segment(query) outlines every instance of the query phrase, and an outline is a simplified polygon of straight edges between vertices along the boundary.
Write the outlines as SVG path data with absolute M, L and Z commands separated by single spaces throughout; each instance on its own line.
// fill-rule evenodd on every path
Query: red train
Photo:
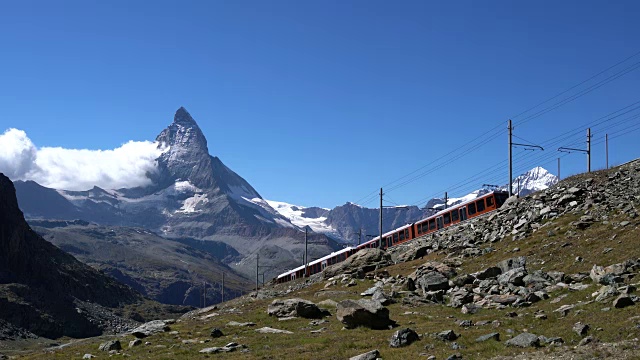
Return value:
M 383 241 L 379 244 L 379 236 L 355 247 L 348 247 L 333 253 L 309 263 L 307 269 L 309 275 L 321 272 L 326 267 L 345 260 L 358 251 L 365 248 L 375 248 L 379 247 L 383 249 L 401 244 L 459 223 L 482 215 L 494 211 L 502 206 L 508 197 L 508 192 L 494 191 L 477 198 L 440 211 L 429 217 L 393 230 L 382 235 Z M 305 276 L 305 265 L 299 267 L 278 275 L 275 280 L 276 284 L 286 282 Z

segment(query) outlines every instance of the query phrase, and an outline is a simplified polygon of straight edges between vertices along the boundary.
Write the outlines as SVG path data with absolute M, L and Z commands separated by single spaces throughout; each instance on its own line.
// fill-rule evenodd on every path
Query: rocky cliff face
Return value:
M 138 293 L 76 260 L 74 257 L 62 251 L 43 239 L 31 229 L 24 219 L 18 205 L 14 186 L 8 178 L 0 173 L 0 318 L 16 326 L 21 327 L 41 336 L 56 337 L 65 335 L 79 337 L 99 334 L 102 330 L 100 324 L 92 323 L 88 317 L 77 309 L 77 302 L 89 302 L 108 308 L 139 301 L 141 297 Z

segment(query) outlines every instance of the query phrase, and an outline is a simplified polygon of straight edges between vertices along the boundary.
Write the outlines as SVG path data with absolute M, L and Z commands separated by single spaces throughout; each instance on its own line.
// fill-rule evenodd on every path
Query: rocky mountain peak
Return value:
M 215 186 L 211 173 L 212 167 L 206 139 L 196 122 L 183 106 L 175 112 L 173 122 L 157 136 L 156 140 L 162 148 L 167 150 L 157 159 L 161 175 L 159 184 L 166 185 L 180 179 L 189 181 L 195 186 L 202 189 L 207 189 Z
M 180 107 L 175 113 L 173 122 L 157 136 L 156 140 L 163 146 L 168 146 L 172 148 L 178 147 L 182 150 L 190 150 L 193 152 L 203 152 L 208 155 L 207 141 L 197 123 L 184 107 Z

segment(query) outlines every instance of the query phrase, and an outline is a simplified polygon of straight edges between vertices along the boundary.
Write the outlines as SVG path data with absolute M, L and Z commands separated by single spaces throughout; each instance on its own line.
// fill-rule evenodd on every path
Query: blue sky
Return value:
M 542 154 L 516 149 L 515 174 L 540 165 L 556 173 L 557 146 L 583 147 L 587 124 L 640 100 L 640 71 L 628 67 L 640 61 L 640 54 L 524 115 L 515 116 L 639 52 L 638 1 L 544 1 L 530 2 L 498 1 L 398 1 L 301 1 L 17 1 L 0 3 L 0 107 L 0 133 L 9 128 L 22 129 L 36 146 L 81 149 L 114 149 L 131 140 L 151 140 L 172 121 L 173 113 L 184 105 L 201 127 L 208 140 L 210 152 L 250 182 L 264 198 L 302 205 L 332 207 L 350 201 L 376 207 L 375 191 L 385 185 L 388 203 L 424 205 L 425 199 L 449 189 L 449 196 L 460 196 L 486 183 L 507 183 L 507 168 L 499 163 L 507 157 L 506 120 L 513 118 L 517 140 L 549 145 Z M 593 169 L 605 166 L 603 133 L 618 133 L 610 142 L 610 163 L 617 164 L 640 156 L 639 131 L 628 133 L 640 120 L 632 118 L 613 126 L 639 110 L 594 127 Z M 562 158 L 562 177 L 586 170 L 584 154 L 570 154 Z M 586 94 L 538 117 L 526 118 L 582 91 Z M 581 129 L 557 144 L 549 140 L 575 128 Z M 607 82 L 607 78 L 629 68 L 628 73 Z

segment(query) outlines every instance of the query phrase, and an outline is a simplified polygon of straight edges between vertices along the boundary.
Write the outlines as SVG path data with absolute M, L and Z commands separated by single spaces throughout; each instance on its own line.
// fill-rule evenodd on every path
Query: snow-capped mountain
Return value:
M 314 207 L 307 208 L 278 201 L 266 200 L 271 206 L 283 216 L 288 218 L 293 224 L 300 227 L 309 226 L 313 231 L 325 234 L 346 243 L 358 243 L 361 229 L 364 234 L 378 235 L 379 231 L 379 208 L 367 208 L 351 203 L 336 207 L 332 210 Z M 383 229 L 393 229 L 429 216 L 436 211 L 431 209 L 444 208 L 445 198 L 435 198 L 428 201 L 423 209 L 414 206 L 407 209 L 401 209 L 387 208 L 383 209 Z M 514 193 L 524 196 L 530 193 L 548 188 L 558 182 L 558 178 L 541 167 L 536 167 L 514 179 L 513 186 Z M 447 199 L 447 207 L 474 199 L 491 191 L 491 189 L 482 188 L 474 191 L 466 195 Z M 506 190 L 506 185 L 499 190 Z M 365 241 L 366 237 L 361 240 Z
M 515 178 L 512 184 L 513 192 L 521 196 L 525 196 L 530 193 L 546 189 L 551 186 L 556 184 L 559 180 L 557 177 L 542 167 L 536 167 Z M 507 190 L 506 186 L 502 189 Z
M 153 184 L 143 187 L 116 189 L 103 189 L 98 187 L 85 191 L 69 191 L 61 189 L 49 189 L 32 182 L 16 182 L 17 194 L 21 206 L 28 217 L 65 220 L 80 219 L 104 225 L 132 226 L 143 227 L 170 238 L 188 238 L 219 241 L 229 244 L 242 254 L 254 256 L 260 251 L 261 264 L 268 265 L 273 262 L 275 271 L 297 265 L 301 254 L 304 250 L 304 231 L 291 223 L 289 219 L 273 209 L 247 181 L 227 167 L 219 158 L 210 155 L 205 136 L 193 118 L 184 108 L 179 108 L 175 114 L 173 122 L 156 137 L 162 153 L 157 160 L 157 171 L 148 174 Z M 314 241 L 311 252 L 321 254 L 328 253 L 338 247 L 336 242 L 320 234 Z M 245 273 L 255 272 L 255 265 Z M 266 254 L 261 254 L 264 248 L 269 248 Z

